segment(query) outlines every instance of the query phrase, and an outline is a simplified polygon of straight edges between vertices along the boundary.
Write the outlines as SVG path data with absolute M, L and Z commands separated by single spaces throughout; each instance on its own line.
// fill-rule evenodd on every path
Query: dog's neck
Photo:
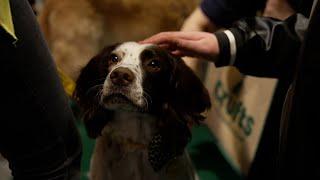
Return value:
M 128 112 L 116 112 L 110 122 L 105 127 L 102 132 L 102 136 L 97 138 L 95 152 L 92 161 L 92 165 L 91 169 L 95 169 L 98 173 L 93 172 L 91 176 L 98 180 L 100 176 L 112 180 L 126 179 L 139 180 L 168 180 L 170 179 L 189 180 L 191 176 L 189 162 L 183 157 L 179 157 L 170 163 L 172 164 L 163 169 L 159 172 L 155 172 L 149 160 L 149 150 L 148 146 L 150 142 L 159 129 L 161 119 L 159 119 L 155 116 L 149 115 L 144 113 Z M 183 167 L 177 171 L 170 169 L 173 167 L 175 170 L 176 165 Z M 170 172 L 174 173 L 169 176 Z
M 157 119 L 154 117 L 143 113 L 119 111 L 114 114 L 112 120 L 104 128 L 102 132 L 102 136 L 97 139 L 95 152 L 96 156 L 94 161 L 99 161 L 99 159 L 103 157 L 105 161 L 99 163 L 103 164 L 105 173 L 107 174 L 108 179 L 116 180 L 119 179 L 131 179 L 136 180 L 143 179 L 147 180 L 148 179 L 159 180 L 160 176 L 154 172 L 148 160 L 148 145 L 157 129 Z
M 129 151 L 134 150 L 139 150 L 147 149 L 148 144 L 151 140 L 153 136 L 156 132 L 157 126 L 157 121 L 156 117 L 149 114 L 142 113 L 136 112 L 120 111 L 116 111 L 113 120 L 105 126 L 102 132 L 102 136 L 108 137 L 108 139 L 114 143 L 116 143 Z

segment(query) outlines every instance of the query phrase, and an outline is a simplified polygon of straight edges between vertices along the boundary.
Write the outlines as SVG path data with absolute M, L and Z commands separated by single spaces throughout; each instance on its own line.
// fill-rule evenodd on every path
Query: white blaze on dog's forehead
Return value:
M 134 42 L 127 42 L 122 44 L 115 49 L 115 52 L 117 52 L 119 51 L 124 53 L 124 57 L 122 57 L 122 59 L 123 63 L 128 64 L 133 64 L 137 65 L 140 64 L 140 56 L 141 52 L 149 47 L 152 47 L 156 45 L 150 44 L 141 44 Z
M 147 47 L 152 46 L 156 46 L 153 44 L 140 44 L 136 42 L 126 42 L 122 44 L 117 47 L 116 50 L 120 49 L 122 50 L 127 49 L 125 50 L 131 49 L 129 50 L 136 49 L 138 50 L 138 49 L 142 50 L 146 48 Z
M 139 72 L 141 71 L 141 66 L 140 55 L 143 50 L 144 50 L 151 45 L 147 44 L 141 44 L 134 42 L 125 42 L 117 47 L 114 51 L 115 53 L 119 52 L 119 54 L 122 54 L 121 59 L 121 61 L 113 68 L 122 67 L 126 67 L 132 70 L 132 71 L 136 71 L 138 75 L 138 76 L 143 73 Z

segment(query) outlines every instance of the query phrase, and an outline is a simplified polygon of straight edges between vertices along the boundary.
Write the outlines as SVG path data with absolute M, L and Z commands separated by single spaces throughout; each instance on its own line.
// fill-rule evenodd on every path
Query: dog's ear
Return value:
M 113 111 L 110 111 L 105 109 L 100 106 L 94 106 L 89 110 L 85 112 L 84 111 L 83 119 L 87 134 L 90 138 L 95 138 L 99 137 L 102 133 L 103 129 L 112 118 L 113 114 Z
M 75 92 L 74 90 L 73 96 L 76 100 L 80 106 L 82 108 L 86 109 L 93 105 L 97 103 L 98 98 L 97 93 L 99 93 L 102 89 L 104 81 L 108 74 L 108 58 L 110 54 L 115 48 L 118 45 L 113 45 L 115 46 L 110 46 L 105 48 L 98 54 L 91 59 L 88 63 L 81 71 L 76 83 Z
M 112 113 L 100 106 L 100 99 L 104 81 L 107 76 L 108 72 L 108 57 L 113 49 L 117 46 L 115 45 L 104 48 L 99 54 L 92 58 L 86 66 L 82 69 L 80 74 L 76 82 L 76 87 L 73 96 L 76 101 L 80 107 L 82 111 L 83 115 L 83 120 L 87 130 L 88 135 L 93 138 L 96 138 L 101 132 L 103 128 L 106 124 L 110 118 L 110 117 L 104 115 L 110 115 Z
M 172 105 L 175 110 L 188 121 L 196 122 L 197 123 L 206 118 L 202 114 L 210 108 L 211 106 L 210 98 L 207 90 L 201 81 L 194 73 L 184 62 L 180 57 L 179 59 L 175 59 L 174 68 L 173 74 L 171 82 L 173 89 L 173 95 L 172 99 L 173 99 Z

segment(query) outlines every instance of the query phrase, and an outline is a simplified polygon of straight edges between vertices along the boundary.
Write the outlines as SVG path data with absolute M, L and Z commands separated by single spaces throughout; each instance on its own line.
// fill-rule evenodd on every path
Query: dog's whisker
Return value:
M 149 100 L 152 105 L 152 99 L 150 95 L 145 91 L 143 92 L 145 99 L 146 97 L 148 101 L 149 98 Z
M 144 96 L 142 96 L 142 98 L 145 103 L 146 108 L 144 109 L 148 109 L 149 107 L 148 101 L 146 97 Z
M 100 103 L 102 103 L 102 99 L 103 89 L 102 88 L 97 92 L 96 97 L 97 98 L 99 99 Z
M 96 88 L 101 88 L 102 90 L 103 84 L 99 84 L 94 86 L 93 86 L 88 89 L 86 93 L 87 95 L 92 91 L 98 89 Z

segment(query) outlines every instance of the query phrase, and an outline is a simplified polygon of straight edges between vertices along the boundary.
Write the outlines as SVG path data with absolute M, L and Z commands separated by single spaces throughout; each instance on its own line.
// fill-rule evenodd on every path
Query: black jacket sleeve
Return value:
M 307 25 L 308 20 L 302 15 L 294 15 L 284 21 L 280 21 L 275 19 L 260 17 L 242 19 L 235 23 L 233 27 L 229 29 L 229 33 L 222 31 L 215 33 L 218 40 L 220 50 L 220 54 L 218 59 L 215 63 L 217 67 L 231 65 L 236 66 L 242 73 L 250 75 L 265 77 L 271 77 L 292 76 L 303 35 Z M 230 33 L 232 37 L 235 41 L 230 41 Z M 229 59 L 233 59 L 232 63 Z

